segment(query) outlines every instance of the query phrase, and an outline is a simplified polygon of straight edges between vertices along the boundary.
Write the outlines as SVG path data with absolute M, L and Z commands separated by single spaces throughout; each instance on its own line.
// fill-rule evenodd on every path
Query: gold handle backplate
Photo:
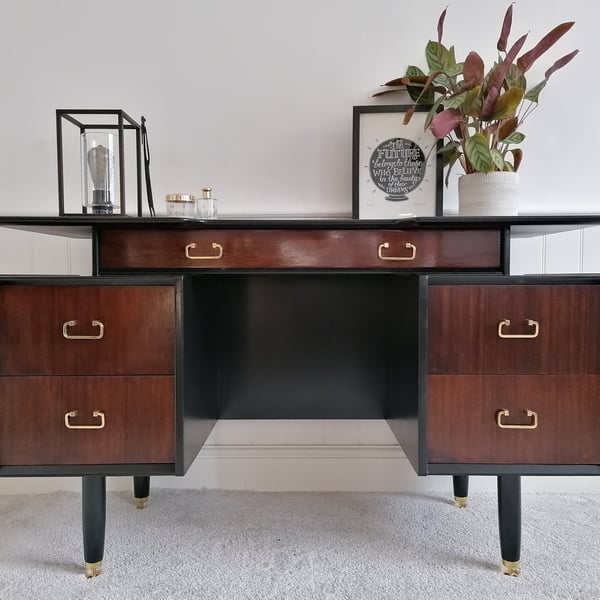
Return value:
M 510 413 L 508 409 L 499 410 L 496 416 L 496 422 L 499 428 L 506 429 L 530 429 L 528 430 L 536 429 L 538 425 L 538 414 L 534 411 L 527 409 L 525 414 L 532 419 L 532 423 L 523 425 L 515 424 L 503 424 L 501 420 L 505 417 L 509 417 Z
M 63 337 L 70 340 L 95 340 L 102 339 L 104 335 L 104 326 L 103 322 L 95 320 L 91 320 L 91 327 L 98 327 L 98 334 L 94 335 L 73 335 L 68 332 L 69 328 L 77 325 L 77 320 L 72 320 L 63 323 L 62 330 Z
M 527 319 L 526 322 L 528 326 L 533 328 L 532 333 L 522 334 L 510 334 L 504 333 L 505 327 L 509 327 L 512 322 L 508 319 L 503 319 L 498 324 L 498 337 L 505 339 L 530 339 L 538 337 L 540 328 L 539 322 L 531 319 Z
M 83 425 L 74 425 L 70 423 L 70 419 L 75 418 L 79 412 L 75 410 L 65 413 L 64 420 L 65 426 L 69 429 L 89 430 L 94 429 L 103 429 L 106 423 L 105 420 L 105 413 L 101 411 L 96 410 L 92 412 L 92 417 L 101 419 L 99 424 Z
M 221 259 L 223 255 L 223 248 L 221 244 L 212 241 L 211 247 L 216 250 L 217 250 L 217 254 L 213 255 L 203 256 L 195 256 L 190 254 L 190 250 L 196 248 L 196 243 L 190 243 L 185 246 L 185 255 L 187 259 L 194 260 L 214 260 Z
M 378 258 L 382 260 L 399 261 L 413 261 L 416 257 L 416 246 L 409 242 L 405 243 L 405 248 L 411 250 L 411 254 L 407 256 L 383 256 L 383 249 L 389 249 L 390 245 L 388 241 L 378 246 Z

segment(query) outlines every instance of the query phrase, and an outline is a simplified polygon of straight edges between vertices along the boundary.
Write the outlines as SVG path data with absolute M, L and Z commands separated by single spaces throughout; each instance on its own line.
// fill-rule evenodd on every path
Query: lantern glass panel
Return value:
M 113 214 L 113 208 L 118 212 L 120 205 L 119 190 L 115 183 L 118 179 L 118 144 L 115 133 L 97 130 L 85 130 L 81 135 L 82 199 L 85 212 L 102 215 Z

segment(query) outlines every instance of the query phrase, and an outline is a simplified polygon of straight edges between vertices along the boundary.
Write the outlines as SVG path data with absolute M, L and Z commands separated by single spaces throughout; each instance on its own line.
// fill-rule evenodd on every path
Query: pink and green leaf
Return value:
M 446 187 L 448 187 L 450 176 L 452 169 L 461 156 L 461 154 L 456 148 L 452 151 L 444 154 L 444 167 L 447 168 L 447 171 L 445 179 L 445 183 Z
M 461 109 L 465 115 L 471 116 L 477 118 L 480 116 L 483 99 L 481 94 L 482 86 L 475 86 L 467 95 L 464 103 Z
M 438 43 L 441 43 L 443 35 L 444 23 L 447 11 L 447 5 L 446 7 L 442 12 L 438 20 L 437 27 Z
M 524 99 L 534 103 L 538 103 L 539 95 L 546 85 L 547 80 L 545 79 L 539 83 L 535 86 L 526 92 L 524 96 Z
M 463 118 L 459 110 L 455 108 L 449 108 L 435 115 L 432 119 L 430 129 L 434 136 L 438 139 L 442 139 L 457 127 L 462 122 Z
M 426 78 L 427 76 L 419 67 L 414 65 L 410 65 L 407 69 L 406 72 L 406 76 L 412 77 L 410 78 L 422 77 Z
M 517 87 L 521 88 L 525 90 L 527 86 L 527 82 L 525 76 L 519 73 L 517 67 L 513 62 L 510 67 L 506 74 L 504 87 L 507 89 L 511 87 Z
M 378 97 L 392 93 L 397 93 L 399 89 L 385 89 L 374 93 L 371 97 Z
M 454 108 L 460 108 L 464 102 L 467 92 L 466 91 L 457 93 L 448 97 L 443 99 L 442 103 L 445 109 Z
M 492 160 L 497 170 L 501 171 L 505 170 L 505 166 L 506 164 L 504 158 L 501 153 L 501 152 L 496 149 L 491 149 L 490 153 L 491 153 Z
M 525 140 L 525 135 L 519 132 L 515 131 L 510 135 L 502 139 L 501 141 L 506 144 L 518 144 Z
M 424 130 L 428 130 L 430 128 L 431 122 L 433 118 L 438 112 L 443 99 L 443 97 L 439 97 L 433 104 L 426 117 L 424 125 Z
M 405 125 L 409 124 L 410 121 L 415 111 L 416 105 L 413 105 L 408 108 L 404 114 L 403 120 L 403 124 Z
M 484 63 L 480 55 L 473 51 L 470 51 L 465 60 L 463 66 L 463 79 L 466 84 L 479 84 L 483 83 L 484 77 Z
M 412 85 L 415 83 L 420 83 L 424 84 L 427 83 L 427 76 L 421 69 L 415 66 L 409 66 L 405 75 L 409 78 L 409 83 L 407 83 L 407 90 L 409 95 L 414 102 L 420 101 L 424 103 L 431 104 L 434 100 L 434 90 L 432 89 L 425 92 L 422 88 L 422 86 Z
M 523 153 L 522 149 L 510 149 L 508 152 L 512 153 L 513 157 L 513 163 L 512 167 L 515 172 L 518 171 L 520 165 L 522 160 L 523 154 Z
M 518 126 L 518 119 L 516 116 L 512 116 L 502 122 L 497 130 L 498 134 L 498 138 L 501 142 L 503 140 L 515 132 Z
M 425 51 L 426 59 L 430 72 L 434 71 L 443 72 L 445 57 L 447 50 L 442 44 L 434 41 L 429 41 Z
M 464 145 L 465 154 L 467 159 L 476 172 L 488 172 L 493 170 L 493 162 L 487 138 L 482 133 L 475 133 L 474 135 L 466 139 Z
M 502 120 L 507 119 L 515 114 L 523 98 L 524 92 L 521 88 L 509 88 L 507 91 L 500 95 L 494 106 L 494 110 L 491 116 L 491 120 Z
M 446 52 L 443 57 L 443 64 L 444 72 L 450 74 L 457 74 L 457 65 L 454 46 L 451 46 Z
M 386 82 L 383 85 L 387 87 L 399 87 L 403 86 L 407 84 L 407 78 L 406 76 L 402 76 Z
M 508 37 L 509 37 L 512 24 L 513 2 L 508 8 L 505 14 L 501 31 L 500 36 L 497 43 L 497 47 L 498 51 L 505 52 L 507 47 Z
M 563 67 L 567 64 L 578 54 L 579 50 L 575 50 L 570 53 L 557 60 L 545 73 L 545 79 L 548 80 L 551 75 L 559 69 Z
M 518 39 L 508 52 L 503 62 L 494 67 L 489 77 L 485 94 L 485 99 L 483 103 L 481 118 L 484 120 L 489 120 L 493 114 L 495 105 L 499 97 L 506 75 L 516 56 L 524 44 L 527 34 Z
M 574 22 L 566 22 L 557 26 L 547 34 L 530 50 L 517 59 L 517 65 L 520 73 L 524 73 L 528 71 L 530 67 L 534 64 L 536 60 L 555 44 L 559 39 L 569 31 L 574 24 Z

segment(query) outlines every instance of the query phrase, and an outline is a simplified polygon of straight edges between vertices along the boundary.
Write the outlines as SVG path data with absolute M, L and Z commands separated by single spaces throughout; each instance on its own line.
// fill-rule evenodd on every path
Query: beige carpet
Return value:
M 467 509 L 454 509 L 449 497 L 434 495 L 355 493 L 265 493 L 154 489 L 147 510 L 136 510 L 128 493 L 109 493 L 108 499 L 105 571 L 99 578 L 85 580 L 82 569 L 81 510 L 79 494 L 68 492 L 37 495 L 0 496 L 0 600 L 191 599 L 229 600 L 322 599 L 374 600 L 493 599 L 547 600 L 552 599 L 600 600 L 600 495 L 523 494 L 523 573 L 518 579 L 501 575 L 500 567 L 496 499 L 494 494 L 474 494 Z

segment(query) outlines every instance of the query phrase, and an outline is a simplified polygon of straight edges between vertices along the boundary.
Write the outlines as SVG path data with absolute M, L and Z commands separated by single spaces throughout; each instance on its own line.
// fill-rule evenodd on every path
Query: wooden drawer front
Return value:
M 386 268 L 395 269 L 418 268 L 462 268 L 501 269 L 500 232 L 496 230 L 405 230 L 193 230 L 183 231 L 110 229 L 101 231 L 100 244 L 100 269 L 138 268 Z
M 584 464 L 600 464 L 600 376 L 428 376 L 428 414 L 427 419 L 428 461 L 432 463 Z M 509 412 L 508 416 L 500 415 L 500 423 L 504 426 L 524 425 L 526 429 L 500 428 L 497 422 L 498 413 L 506 408 Z M 528 415 L 527 410 L 537 413 Z
M 174 380 L 172 376 L 150 377 L 118 377 L 34 377 L 0 378 L 0 465 L 114 464 L 119 463 L 174 463 Z M 91 429 L 68 429 L 65 423 L 65 415 L 77 410 L 77 416 L 66 418 L 72 427 L 88 426 L 98 427 Z M 103 414 L 94 416 L 94 411 L 99 411 Z
M 428 316 L 428 365 L 430 374 L 510 374 L 524 373 L 577 374 L 600 374 L 600 286 L 588 285 L 431 285 L 429 289 Z M 509 320 L 510 324 L 499 325 L 503 320 Z M 518 337 L 499 337 L 503 335 Z
M 0 375 L 114 374 L 174 374 L 175 288 L 170 286 L 71 285 L 0 285 Z M 78 336 L 88 336 L 93 339 L 82 339 Z

